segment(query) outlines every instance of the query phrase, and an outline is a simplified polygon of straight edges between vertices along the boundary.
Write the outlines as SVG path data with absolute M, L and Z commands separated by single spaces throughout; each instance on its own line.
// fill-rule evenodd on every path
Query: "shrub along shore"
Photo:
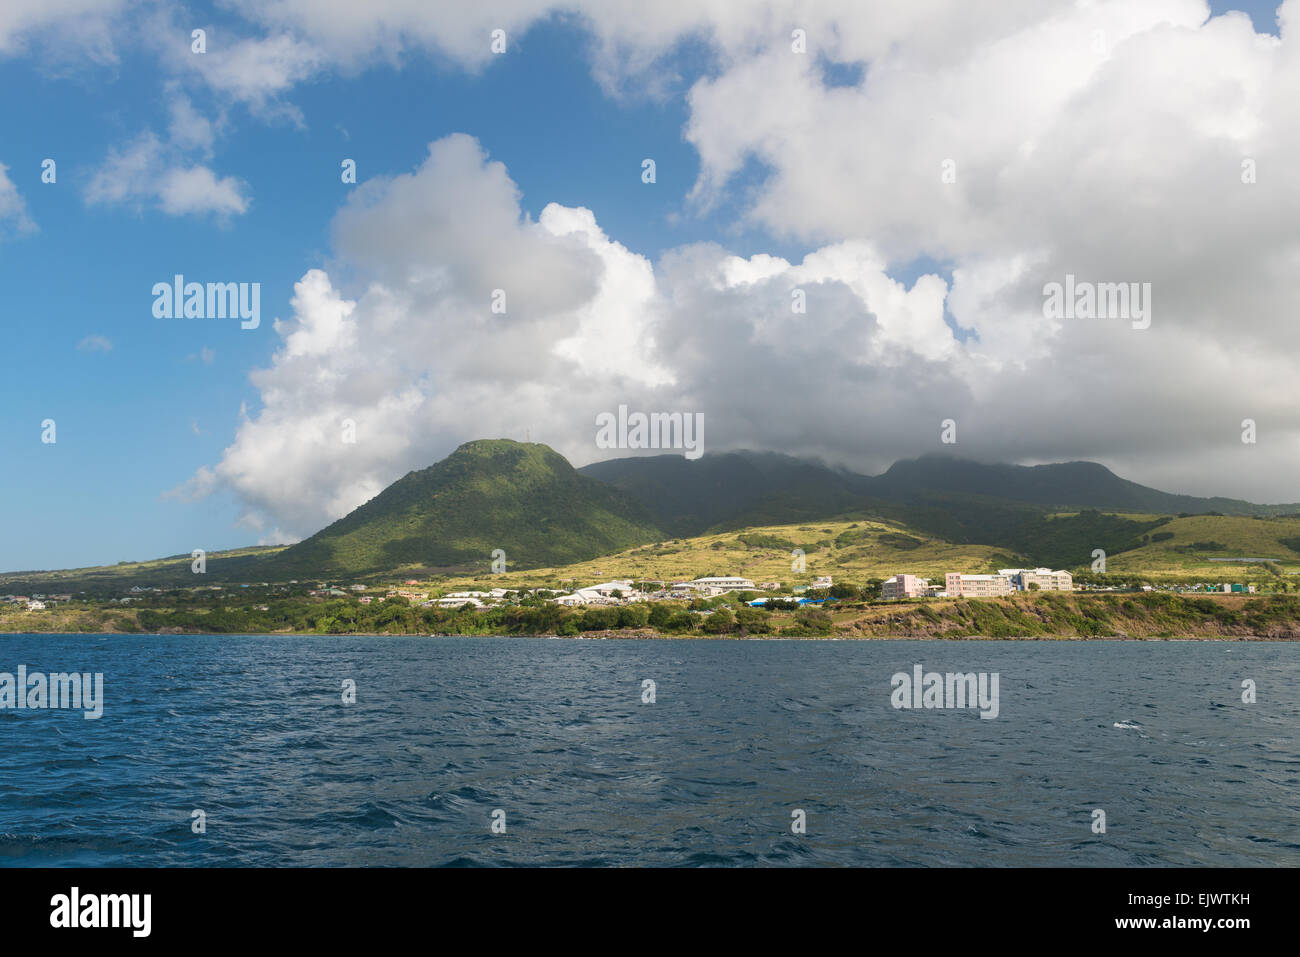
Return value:
M 896 602 L 851 601 L 769 610 L 738 602 L 702 608 L 671 601 L 568 608 L 545 602 L 474 608 L 424 608 L 397 597 L 365 604 L 354 598 L 268 600 L 255 605 L 232 602 L 232 596 L 171 597 L 131 606 L 90 600 L 62 603 L 40 612 L 9 605 L 0 609 L 0 633 L 252 634 L 531 636 L 619 638 L 706 638 L 1167 639 L 1300 640 L 1300 595 L 1190 595 L 1166 593 L 1078 593 L 1038 592 L 990 598 Z

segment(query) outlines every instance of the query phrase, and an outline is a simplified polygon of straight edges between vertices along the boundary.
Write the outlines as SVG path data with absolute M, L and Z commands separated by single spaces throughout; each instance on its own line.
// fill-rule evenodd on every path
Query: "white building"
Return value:
M 42 610 L 46 610 L 46 605 L 44 601 L 38 600 L 29 600 L 26 606 L 29 611 Z
M 999 574 L 1008 577 L 1014 590 L 1030 591 L 1030 584 L 1037 585 L 1037 590 L 1050 591 L 1073 591 L 1072 575 L 1065 571 L 1041 567 L 1033 569 L 999 569 Z
M 735 576 L 719 576 L 717 577 L 703 577 L 695 579 L 688 584 L 697 592 L 707 595 L 716 595 L 734 591 L 757 590 L 752 580 Z M 675 584 L 674 591 L 679 587 Z
M 624 601 L 642 601 L 645 597 L 635 589 L 631 580 L 615 580 L 577 589 L 570 594 L 556 596 L 551 599 L 558 604 L 569 606 L 595 604 L 617 604 Z
M 945 591 L 949 597 L 985 597 L 1006 594 L 1013 590 L 1010 577 L 1002 574 L 994 575 L 969 575 L 957 573 L 946 573 L 945 578 Z
M 630 597 L 636 593 L 632 580 L 615 580 L 609 582 L 585 587 L 576 591 L 581 592 L 588 592 L 604 598 Z
M 475 608 L 479 608 L 484 607 L 484 603 L 476 597 L 472 597 L 464 594 L 446 596 L 423 604 L 430 605 L 435 605 L 439 607 L 462 607 L 466 604 L 470 604 Z

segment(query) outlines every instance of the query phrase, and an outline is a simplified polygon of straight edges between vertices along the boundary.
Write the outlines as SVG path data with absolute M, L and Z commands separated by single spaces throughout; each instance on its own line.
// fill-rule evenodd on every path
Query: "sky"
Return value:
M 763 447 L 877 473 L 899 458 L 935 452 L 1026 464 L 1086 459 L 1167 491 L 1300 502 L 1300 387 L 1293 285 L 1300 272 L 1300 2 L 1008 0 L 992 10 L 957 0 L 893 3 L 703 0 L 660 3 L 513 0 L 447 9 L 408 0 L 231 0 L 213 5 L 113 0 L 6 0 L 0 18 L 0 458 L 0 570 L 70 567 L 302 539 L 468 439 L 503 437 L 546 442 L 577 465 L 629 453 L 596 442 L 596 416 L 627 408 L 703 416 L 705 451 Z M 1088 282 L 1150 284 L 1150 321 L 1047 315 L 1044 290 L 1069 275 Z M 155 284 L 186 281 L 259 284 L 261 320 L 157 316 Z

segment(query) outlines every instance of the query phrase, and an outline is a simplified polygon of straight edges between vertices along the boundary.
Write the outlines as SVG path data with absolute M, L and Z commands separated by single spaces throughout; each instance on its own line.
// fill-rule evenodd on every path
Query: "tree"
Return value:
M 621 628 L 641 628 L 647 626 L 650 616 L 650 609 L 643 603 L 624 605 L 619 608 L 618 623 Z
M 679 610 L 673 614 L 667 621 L 664 626 L 664 630 L 676 633 L 693 631 L 696 619 L 689 611 Z
M 796 624 L 808 632 L 815 634 L 829 634 L 832 627 L 832 619 L 828 613 L 818 608 L 805 607 L 796 612 L 794 617 Z
M 583 612 L 582 630 L 586 631 L 614 629 L 618 627 L 619 621 L 619 609 L 612 607 L 589 607 Z
M 666 625 L 678 609 L 678 606 L 662 602 L 654 602 L 650 607 L 648 619 L 648 623 L 651 627 L 662 628 Z
M 705 632 L 711 634 L 722 634 L 734 631 L 736 627 L 736 617 L 729 609 L 719 608 L 707 616 L 704 621 L 702 627 Z

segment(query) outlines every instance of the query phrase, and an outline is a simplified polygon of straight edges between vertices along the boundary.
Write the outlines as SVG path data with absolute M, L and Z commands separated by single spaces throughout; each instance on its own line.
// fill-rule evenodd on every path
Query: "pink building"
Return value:
M 882 582 L 882 599 L 916 598 L 928 596 L 928 580 L 911 575 L 897 574 Z

